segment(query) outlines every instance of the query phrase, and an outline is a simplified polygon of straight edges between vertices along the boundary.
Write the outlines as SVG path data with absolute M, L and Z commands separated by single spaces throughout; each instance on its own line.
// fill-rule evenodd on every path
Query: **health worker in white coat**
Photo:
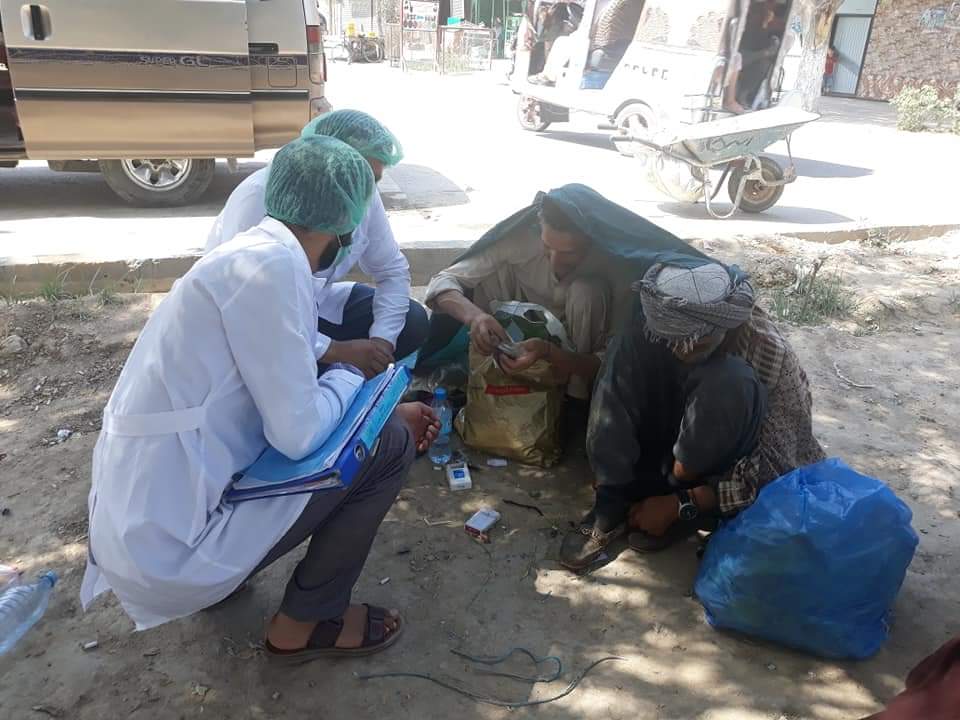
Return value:
M 382 371 L 392 360 L 406 357 L 420 348 L 426 338 L 429 324 L 425 308 L 411 297 L 411 281 L 408 262 L 396 243 L 380 194 L 375 192 L 364 217 L 352 234 L 352 245 L 344 261 L 315 275 L 327 298 L 319 316 L 318 355 L 325 363 L 348 362 L 360 368 L 368 378 Z M 302 138 L 316 135 L 333 137 L 351 146 L 367 159 L 378 183 L 386 167 L 395 166 L 402 158 L 402 149 L 394 135 L 369 114 L 354 110 L 337 110 L 315 118 L 302 131 Z M 268 166 L 251 174 L 232 192 L 210 232 L 206 247 L 208 252 L 258 224 L 266 214 L 265 193 L 269 172 Z M 358 264 L 362 271 L 373 278 L 376 287 L 341 280 Z
M 98 594 L 111 589 L 140 630 L 213 606 L 243 587 L 246 580 L 310 537 L 309 548 L 287 584 L 283 600 L 268 629 L 265 647 L 269 655 L 291 663 L 334 654 L 368 654 L 393 644 L 403 627 L 398 612 L 374 606 L 350 605 L 351 594 L 382 519 L 397 495 L 417 448 L 425 450 L 437 433 L 435 415 L 422 403 L 401 404 L 383 430 L 378 447 L 349 488 L 230 504 L 222 499 L 233 475 L 251 464 L 269 444 L 296 460 L 317 449 L 339 422 L 364 379 L 357 367 L 333 364 L 317 379 L 316 304 L 324 299 L 314 286 L 313 271 L 333 266 L 345 254 L 347 238 L 364 213 L 376 184 L 365 159 L 349 146 L 329 137 L 300 138 L 279 150 L 266 188 L 266 219 L 198 261 L 155 310 L 135 344 L 107 404 L 94 456 L 89 508 L 89 557 L 80 597 L 85 609 Z

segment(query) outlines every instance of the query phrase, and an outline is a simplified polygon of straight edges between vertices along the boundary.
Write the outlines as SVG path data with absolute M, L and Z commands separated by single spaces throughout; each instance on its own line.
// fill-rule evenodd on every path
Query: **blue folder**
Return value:
M 381 430 L 399 403 L 411 381 L 411 372 L 405 364 L 390 367 L 383 373 L 364 383 L 339 424 L 320 448 L 300 461 L 291 460 L 272 447 L 268 447 L 249 468 L 234 475 L 232 484 L 225 493 L 224 500 L 235 503 L 250 500 L 349 487 L 364 462 L 374 450 Z

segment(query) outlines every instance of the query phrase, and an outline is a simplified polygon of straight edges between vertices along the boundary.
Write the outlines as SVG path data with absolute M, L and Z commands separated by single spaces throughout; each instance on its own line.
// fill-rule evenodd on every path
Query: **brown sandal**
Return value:
M 716 518 L 709 517 L 700 517 L 690 521 L 678 520 L 661 536 L 654 536 L 639 530 L 632 532 L 628 535 L 628 545 L 635 551 L 642 554 L 659 552 L 665 550 L 673 545 L 681 542 L 701 531 L 713 532 L 717 526 Z
M 367 617 L 361 646 L 354 648 L 339 648 L 335 645 L 344 624 L 343 617 L 318 623 L 304 648 L 293 650 L 278 649 L 267 640 L 265 641 L 266 655 L 273 660 L 285 665 L 297 665 L 321 658 L 354 657 L 371 655 L 387 649 L 397 641 L 402 633 L 405 624 L 401 616 L 397 616 L 398 624 L 396 630 L 389 632 L 384 623 L 390 611 L 382 607 L 364 604 L 367 609 Z

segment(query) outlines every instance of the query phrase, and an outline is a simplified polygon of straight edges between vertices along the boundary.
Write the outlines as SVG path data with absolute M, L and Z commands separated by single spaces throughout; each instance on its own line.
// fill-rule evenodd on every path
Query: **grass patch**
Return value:
M 871 228 L 867 230 L 866 238 L 861 242 L 865 246 L 881 250 L 888 249 L 893 242 L 888 231 L 881 228 Z
M 0 293 L 0 297 L 3 301 L 5 305 L 13 305 L 21 303 L 21 299 L 16 292 L 16 284 L 17 278 L 14 274 L 10 282 L 8 291 Z
M 70 271 L 69 269 L 54 278 L 44 283 L 39 290 L 39 296 L 48 302 L 52 303 L 71 298 L 70 294 L 65 290 L 65 283 Z
M 798 271 L 796 282 L 791 286 L 778 288 L 773 291 L 770 303 L 770 311 L 777 320 L 803 325 L 817 325 L 828 319 L 844 317 L 850 314 L 856 306 L 855 298 L 851 290 L 844 285 L 841 275 L 834 273 L 820 273 L 824 261 L 818 259 L 810 269 Z
M 102 268 L 98 267 L 91 280 L 88 286 L 88 296 L 95 301 L 98 307 L 119 304 L 121 300 L 117 292 L 110 287 L 105 286 L 98 290 L 94 289 Z
M 96 302 L 101 307 L 119 304 L 121 303 L 121 299 L 118 293 L 112 289 L 104 287 L 96 293 Z
M 66 299 L 69 297 L 65 290 L 63 281 L 60 277 L 46 282 L 42 285 L 39 292 L 39 296 L 48 302 L 53 303 Z

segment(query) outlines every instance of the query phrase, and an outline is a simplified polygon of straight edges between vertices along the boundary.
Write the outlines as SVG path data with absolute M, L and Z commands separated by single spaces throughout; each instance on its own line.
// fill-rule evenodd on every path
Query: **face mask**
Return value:
M 352 239 L 348 235 L 345 243 L 342 235 L 338 240 L 336 244 L 332 243 L 330 244 L 319 259 L 317 265 L 317 271 L 324 271 L 335 267 L 348 257 L 351 249 L 350 244 Z
M 338 250 L 330 266 L 331 268 L 335 267 L 345 260 L 346 260 L 350 253 L 350 247 L 342 247 L 338 249 Z

